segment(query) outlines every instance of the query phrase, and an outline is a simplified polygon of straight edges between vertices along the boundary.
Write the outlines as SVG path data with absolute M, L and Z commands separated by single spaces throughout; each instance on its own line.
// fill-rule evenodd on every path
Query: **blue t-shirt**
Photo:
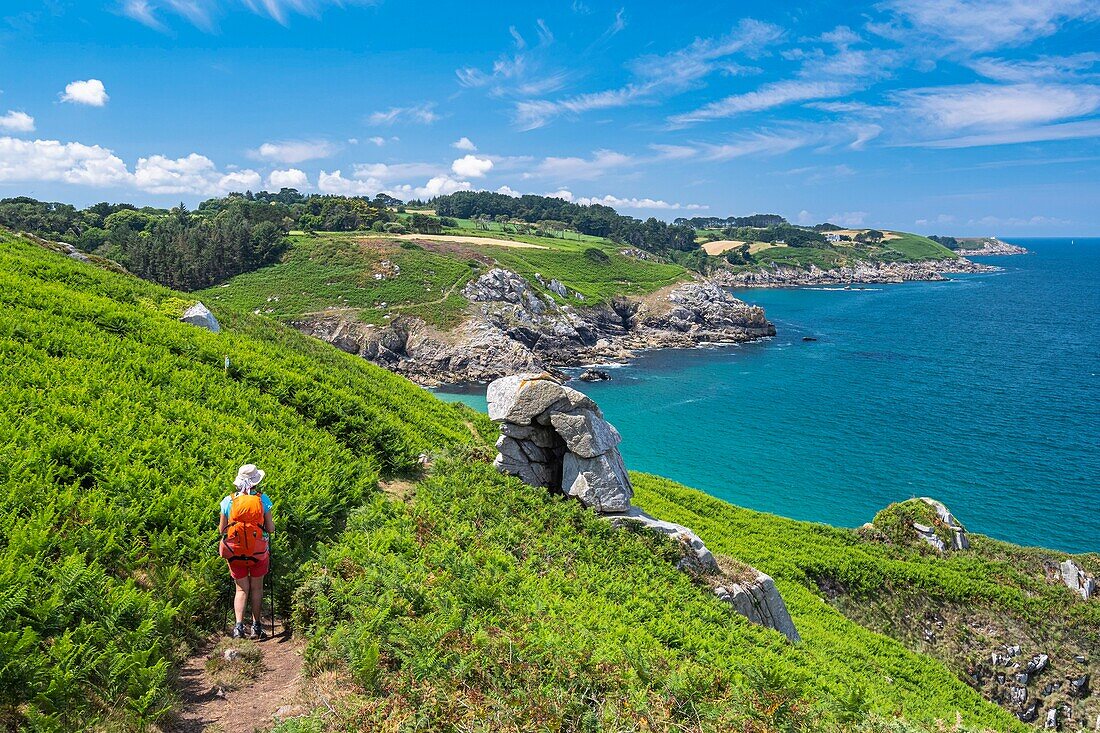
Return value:
M 221 514 L 228 518 L 231 510 L 232 500 L 236 494 L 231 494 L 223 498 L 220 505 Z M 261 493 L 261 499 L 263 510 L 266 513 L 271 511 L 273 503 L 266 493 Z

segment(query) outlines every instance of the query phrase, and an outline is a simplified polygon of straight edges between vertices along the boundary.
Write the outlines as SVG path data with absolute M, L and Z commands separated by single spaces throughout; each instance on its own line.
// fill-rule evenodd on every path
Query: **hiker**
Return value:
M 257 488 L 266 473 L 251 463 L 241 466 L 234 481 L 236 492 L 223 498 L 220 504 L 219 529 L 219 554 L 228 561 L 229 570 L 236 586 L 234 605 L 236 623 L 232 632 L 232 638 L 243 638 L 245 634 L 244 613 L 250 598 L 252 622 L 250 636 L 261 639 L 266 637 L 261 621 L 264 578 L 270 565 L 269 536 L 275 529 L 271 515 L 272 502 L 266 493 L 258 492 Z

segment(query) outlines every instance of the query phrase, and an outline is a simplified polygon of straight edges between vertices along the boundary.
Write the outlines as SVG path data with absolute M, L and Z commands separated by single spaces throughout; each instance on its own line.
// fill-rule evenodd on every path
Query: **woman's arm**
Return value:
M 271 511 L 267 510 L 264 514 L 264 531 L 269 534 L 274 532 L 275 527 L 271 515 Z
M 227 516 L 219 510 L 219 529 L 218 527 L 219 534 L 224 534 L 227 528 Z

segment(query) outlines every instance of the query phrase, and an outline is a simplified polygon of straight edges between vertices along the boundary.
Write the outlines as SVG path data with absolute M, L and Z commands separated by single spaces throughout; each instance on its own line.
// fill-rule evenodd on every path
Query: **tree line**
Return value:
M 741 217 L 731 216 L 725 218 L 715 217 L 694 217 L 688 218 L 680 217 L 674 220 L 673 224 L 699 229 L 721 229 L 731 227 L 757 227 L 761 228 L 788 223 L 786 219 L 780 215 L 774 214 L 755 214 Z
M 644 221 L 617 213 L 613 208 L 599 204 L 582 205 L 554 197 L 527 195 L 517 197 L 486 191 L 461 191 L 453 194 L 438 197 L 428 202 L 440 216 L 474 220 L 484 217 L 495 220 L 500 217 L 536 224 L 547 222 L 559 223 L 583 234 L 603 237 L 653 252 L 662 252 L 670 250 L 687 251 L 695 249 L 694 230 L 689 227 L 664 222 L 652 217 Z

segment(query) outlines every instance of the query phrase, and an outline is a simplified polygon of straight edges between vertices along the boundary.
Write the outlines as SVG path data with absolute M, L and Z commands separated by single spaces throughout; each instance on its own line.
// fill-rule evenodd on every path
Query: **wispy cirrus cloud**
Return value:
M 434 110 L 435 104 L 429 102 L 405 107 L 397 106 L 371 113 L 366 120 L 372 125 L 392 125 L 399 122 L 422 124 L 430 124 L 441 118 Z
M 555 67 L 548 62 L 549 49 L 554 42 L 554 35 L 543 20 L 539 19 L 536 25 L 536 30 L 539 41 L 536 47 L 531 48 L 522 34 L 514 25 L 509 28 L 514 47 L 512 52 L 500 55 L 487 71 L 475 66 L 467 66 L 457 69 L 455 73 L 460 85 L 469 88 L 485 88 L 494 96 L 530 97 L 550 93 L 562 88 L 570 76 L 568 71 Z
M 1094 79 L 1100 75 L 1091 70 L 1100 63 L 1100 53 L 1092 52 L 1084 52 L 1066 56 L 1043 56 L 1033 59 L 1010 59 L 990 57 L 983 57 L 969 60 L 965 62 L 967 66 L 985 78 L 1003 82 L 1020 82 L 1049 81 L 1064 82 L 1073 80 Z
M 767 110 L 794 102 L 801 102 L 839 97 L 857 88 L 855 84 L 836 81 L 818 81 L 791 79 L 766 84 L 755 91 L 732 95 L 705 105 L 695 110 L 669 117 L 669 122 L 674 126 L 683 126 L 706 121 L 729 117 L 744 113 Z
M 915 115 L 936 129 L 950 131 L 964 131 L 976 129 L 996 130 L 1017 129 L 1024 126 L 1048 123 L 1087 115 L 1100 108 L 1100 86 L 1092 85 L 1024 84 L 1009 85 L 973 84 L 913 89 L 892 94 L 904 113 Z
M 590 158 L 584 158 L 572 156 L 562 157 L 550 156 L 545 158 L 524 175 L 524 178 L 546 178 L 565 182 L 579 180 L 595 180 L 615 171 L 619 171 L 636 163 L 636 158 L 615 151 L 603 149 L 595 151 Z
M 233 2 L 220 2 L 216 0 L 120 0 L 117 7 L 120 13 L 153 29 L 164 32 L 169 29 L 168 18 L 175 16 L 206 32 L 217 31 L 217 18 L 222 13 L 237 10 L 245 10 L 287 26 L 293 14 L 317 18 L 326 8 L 376 4 L 374 0 L 237 0 Z
M 881 6 L 895 14 L 895 21 L 884 24 L 870 23 L 867 27 L 883 36 L 912 43 L 920 41 L 915 36 L 936 39 L 954 49 L 970 54 L 1030 44 L 1037 39 L 1053 35 L 1069 22 L 1100 19 L 1100 6 L 1093 0 L 888 0 Z
M 529 130 L 544 126 L 559 116 L 580 114 L 591 111 L 624 107 L 649 101 L 690 89 L 707 76 L 723 69 L 733 54 L 744 53 L 751 56 L 768 44 L 780 39 L 784 32 L 777 26 L 752 19 L 744 19 L 729 34 L 715 38 L 698 38 L 686 47 L 667 54 L 641 56 L 629 64 L 633 79 L 621 87 L 576 95 L 553 100 L 543 99 L 519 101 L 514 107 L 515 124 L 521 129 Z M 738 71 L 743 71 L 745 67 L 736 66 Z

